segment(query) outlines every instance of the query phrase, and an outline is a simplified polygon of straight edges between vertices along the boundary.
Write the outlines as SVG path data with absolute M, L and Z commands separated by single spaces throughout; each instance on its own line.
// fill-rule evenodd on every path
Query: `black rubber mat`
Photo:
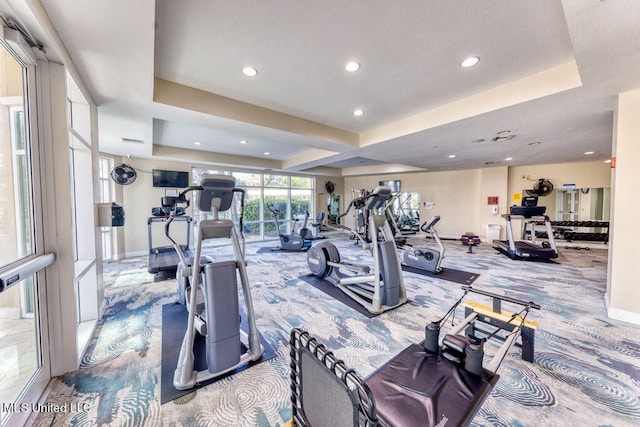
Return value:
M 197 384 L 193 388 L 186 390 L 178 390 L 173 385 L 173 378 L 188 320 L 188 313 L 184 306 L 176 302 L 162 305 L 162 353 L 161 376 L 161 388 L 160 392 L 161 404 L 169 402 L 177 398 L 192 392 L 202 387 L 234 374 L 257 364 L 275 357 L 275 353 L 270 345 L 260 336 L 261 343 L 264 348 L 264 353 L 259 360 L 240 367 L 230 372 Z M 195 364 L 195 370 L 206 370 L 206 342 L 204 337 L 197 334 L 194 344 Z M 243 314 L 241 327 L 246 333 L 247 325 Z M 243 353 L 245 349 L 243 345 Z
M 408 272 L 445 280 L 460 284 L 469 285 L 473 283 L 479 276 L 479 274 L 462 271 L 448 268 L 444 268 L 441 272 L 437 274 L 402 264 L 402 270 Z

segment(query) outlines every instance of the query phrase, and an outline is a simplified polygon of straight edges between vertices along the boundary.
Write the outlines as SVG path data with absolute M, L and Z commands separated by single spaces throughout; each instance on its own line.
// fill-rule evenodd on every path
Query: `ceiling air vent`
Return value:
M 144 142 L 143 140 L 128 138 L 123 137 L 122 136 L 121 141 L 125 143 L 144 144 Z
M 516 137 L 518 135 L 510 135 L 506 136 L 497 136 L 491 139 L 492 142 L 502 142 L 510 140 Z
M 501 163 L 498 161 L 489 161 L 484 163 L 486 164 L 484 165 L 495 165 Z

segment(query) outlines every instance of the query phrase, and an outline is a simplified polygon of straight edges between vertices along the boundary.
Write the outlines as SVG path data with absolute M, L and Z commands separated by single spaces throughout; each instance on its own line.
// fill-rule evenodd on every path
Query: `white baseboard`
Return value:
M 636 313 L 611 307 L 610 308 L 609 301 L 609 296 L 606 292 L 604 298 L 605 303 L 605 307 L 607 312 L 608 317 L 612 319 L 617 320 L 636 325 L 640 325 L 640 313 Z
M 132 258 L 137 257 L 146 256 L 150 253 L 147 251 L 142 250 L 144 251 L 127 252 L 123 255 L 125 256 L 120 258 L 120 259 L 125 258 Z
M 20 307 L 0 307 L 0 319 L 20 319 L 21 317 Z

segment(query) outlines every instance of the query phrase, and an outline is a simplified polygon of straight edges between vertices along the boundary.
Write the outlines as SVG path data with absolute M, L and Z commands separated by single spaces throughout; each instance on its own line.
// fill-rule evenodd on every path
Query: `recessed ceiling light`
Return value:
M 510 130 L 503 130 L 501 131 L 500 131 L 495 134 L 500 135 L 511 133 L 510 132 Z
M 349 72 L 354 72 L 359 70 L 360 68 L 360 64 L 356 62 L 350 62 L 345 65 L 345 70 Z
M 195 140 L 194 145 L 198 145 L 198 146 L 202 144 L 200 141 L 196 141 Z
M 470 67 L 475 65 L 479 62 L 480 58 L 476 56 L 472 56 L 467 58 L 461 62 L 460 66 L 464 68 Z
M 605 163 L 611 163 L 612 160 L 610 159 L 608 159 L 603 162 Z
M 508 157 L 504 159 L 506 160 L 504 161 L 509 161 L 514 160 L 510 157 Z
M 356 116 L 362 116 L 364 113 L 365 112 L 361 109 L 356 109 L 355 111 L 354 109 L 353 115 Z
M 591 155 L 594 154 L 594 151 L 588 151 L 583 154 L 587 155 Z
M 257 69 L 256 69 L 252 67 L 244 67 L 242 70 L 243 74 L 247 76 L 252 77 L 256 76 L 258 73 Z
M 483 142 L 486 140 L 483 138 L 477 138 L 470 141 L 473 143 L 478 143 Z
M 264 152 L 264 155 L 270 155 L 270 152 Z
M 451 158 L 455 158 L 457 156 L 454 154 L 452 154 L 447 157 Z
M 248 141 L 244 140 L 241 140 L 240 143 L 243 144 L 248 144 Z
M 537 145 L 542 143 L 539 141 L 536 141 L 528 143 L 528 145 L 532 146 L 533 145 Z

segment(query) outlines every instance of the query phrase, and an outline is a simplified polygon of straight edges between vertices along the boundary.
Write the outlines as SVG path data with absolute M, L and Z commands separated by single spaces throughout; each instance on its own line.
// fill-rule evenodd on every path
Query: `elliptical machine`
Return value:
M 199 186 L 188 187 L 177 198 L 178 203 L 188 204 L 185 195 L 192 190 L 198 192 L 198 205 L 201 217 L 210 212 L 214 219 L 201 219 L 194 224 L 195 253 L 193 259 L 201 260 L 198 266 L 193 266 L 193 260 L 187 259 L 176 242 L 168 235 L 180 258 L 179 276 L 189 280 L 178 281 L 178 298 L 186 303 L 188 314 L 188 324 L 181 348 L 173 380 L 174 388 L 181 390 L 190 389 L 200 382 L 222 375 L 250 362 L 260 360 L 264 351 L 256 325 L 244 254 L 244 237 L 242 230 L 245 191 L 235 187 L 235 178 L 227 175 L 204 175 Z M 201 255 L 203 240 L 224 238 L 231 239 L 234 256 L 233 260 L 213 261 L 209 259 L 202 260 Z M 194 371 L 195 358 L 193 350 L 196 333 L 206 337 L 206 354 L 207 370 Z M 231 208 L 235 193 L 241 194 L 239 220 L 242 247 L 233 221 L 219 218 L 219 213 Z M 236 270 L 239 274 L 247 319 L 248 333 L 240 329 L 240 314 Z
M 369 213 L 368 220 L 368 234 L 367 239 L 370 243 L 360 237 L 357 231 L 351 230 L 361 241 L 363 248 L 371 249 L 374 260 L 372 273 L 369 266 L 341 263 L 339 251 L 334 244 L 328 241 L 319 242 L 312 246 L 307 253 L 307 261 L 312 274 L 330 282 L 373 314 L 378 314 L 404 304 L 407 300 L 400 260 L 395 246 L 394 237 L 383 211 L 385 207 L 385 202 L 391 198 L 391 189 L 387 186 L 378 186 L 372 192 L 352 201 L 344 214 L 337 218 L 345 216 L 352 206 L 365 206 Z M 343 269 L 356 274 L 348 275 L 342 274 Z
M 435 241 L 438 247 L 438 250 L 434 250 L 429 248 L 423 248 L 408 250 L 404 251 L 404 264 L 408 266 L 427 271 L 436 274 L 441 272 L 442 270 L 441 264 L 445 255 L 445 249 L 434 227 L 436 223 L 440 220 L 440 216 L 435 216 L 421 226 L 421 230 L 430 234 Z
M 277 217 L 281 214 L 281 211 L 274 207 L 273 204 L 268 203 L 266 206 L 273 215 L 276 225 L 281 246 L 270 249 L 273 251 L 281 250 L 288 251 L 306 251 L 311 247 L 312 243 L 311 241 L 300 235 L 293 232 L 290 234 L 283 234 L 280 230 L 280 224 Z M 304 229 L 306 230 L 306 219 Z M 306 231 L 304 233 L 306 236 Z

